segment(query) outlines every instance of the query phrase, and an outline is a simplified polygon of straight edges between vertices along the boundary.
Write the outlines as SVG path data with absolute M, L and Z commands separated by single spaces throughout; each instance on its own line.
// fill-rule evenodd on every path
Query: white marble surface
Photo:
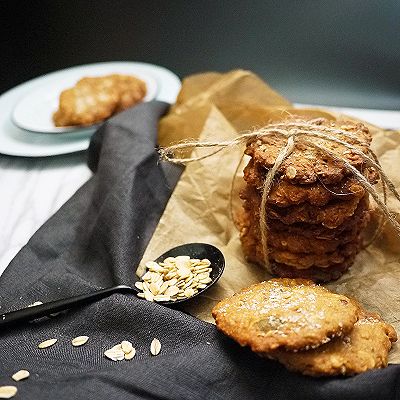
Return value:
M 0 183 L 1 187 L 0 204 L 0 275 L 11 260 L 39 227 L 64 204 L 83 183 L 89 179 L 91 172 L 86 165 L 86 158 L 84 152 L 74 154 L 45 158 L 22 158 L 0 155 Z
M 91 173 L 86 164 L 85 153 L 76 153 L 74 154 L 45 158 L 22 158 L 0 155 L 0 182 L 1 186 L 0 205 L 0 274 L 4 271 L 9 262 L 42 224 L 62 206 L 82 184 L 90 178 Z M 386 128 L 391 129 L 400 129 L 400 112 L 354 109 L 345 109 L 340 110 Z

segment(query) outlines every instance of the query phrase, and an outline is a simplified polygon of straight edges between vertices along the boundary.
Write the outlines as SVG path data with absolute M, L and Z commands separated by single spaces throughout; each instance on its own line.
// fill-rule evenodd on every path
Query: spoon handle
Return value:
M 106 297 L 114 293 L 121 292 L 128 292 L 135 293 L 134 289 L 128 286 L 122 285 L 104 289 L 93 292 L 45 303 L 41 305 L 33 306 L 10 312 L 0 315 L 0 327 L 2 327 L 16 323 L 32 320 L 46 316 L 50 314 L 60 312 L 77 306 L 81 306 Z

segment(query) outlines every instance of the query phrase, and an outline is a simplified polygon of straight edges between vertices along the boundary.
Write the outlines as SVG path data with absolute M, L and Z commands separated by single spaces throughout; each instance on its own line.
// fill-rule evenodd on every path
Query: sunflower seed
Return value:
M 154 297 L 154 301 L 158 301 L 156 302 L 162 301 L 160 302 L 165 301 L 170 301 L 170 296 L 166 295 L 157 295 L 155 296 Z
M 139 282 L 135 282 L 135 287 L 140 290 L 143 290 L 143 282 L 137 281 Z
M 133 348 L 132 342 L 126 341 L 125 340 L 121 342 L 121 348 L 124 353 L 127 354 L 131 352 Z
M 193 289 L 189 288 L 190 289 L 186 289 L 184 292 L 185 297 L 192 297 L 194 294 L 195 293 Z
M 151 280 L 152 274 L 150 271 L 148 271 L 142 276 L 142 280 L 144 281 Z
M 9 399 L 15 396 L 17 392 L 17 387 L 13 386 L 0 386 L 0 399 Z
M 155 272 L 151 272 L 151 280 L 149 280 L 153 283 L 154 283 L 158 282 L 161 278 L 162 281 L 162 277 L 159 273 Z
M 39 344 L 38 347 L 38 348 L 43 349 L 54 345 L 57 341 L 57 339 L 50 339 L 45 341 L 44 341 Z
M 197 275 L 199 275 L 204 273 L 208 275 L 209 275 L 209 273 L 213 270 L 210 268 L 204 267 L 206 268 L 202 268 L 195 271 Z
M 157 295 L 159 291 L 159 286 L 157 284 L 153 283 L 152 282 L 149 286 L 150 291 L 153 295 Z
M 108 358 L 114 361 L 120 361 L 124 359 L 125 355 L 125 353 L 121 350 L 113 349 L 109 349 L 104 352 L 104 355 Z
M 145 298 L 145 294 L 143 293 L 138 293 L 137 296 L 141 298 Z
M 19 371 L 15 373 L 12 375 L 12 379 L 15 381 L 18 381 L 23 380 L 29 377 L 30 375 L 29 371 L 25 370 L 19 370 Z
M 179 292 L 179 288 L 176 286 L 171 286 L 165 291 L 165 295 L 173 296 L 177 294 Z
M 136 354 L 136 352 L 135 348 L 131 348 L 133 349 L 128 353 L 124 353 L 126 354 L 124 356 L 125 360 L 130 360 L 134 358 Z
M 163 272 L 164 270 L 164 268 L 160 266 L 160 265 L 153 261 L 151 261 L 146 263 L 146 268 L 150 270 L 152 272 Z
M 191 279 L 185 283 L 184 288 L 186 288 L 190 287 L 193 282 L 193 279 Z
M 145 291 L 144 294 L 144 296 L 147 301 L 152 301 L 150 302 L 154 301 L 154 295 L 149 291 Z
M 190 264 L 190 257 L 188 256 L 178 256 L 172 261 L 175 262 L 175 265 L 186 265 Z
M 154 338 L 152 342 L 151 341 L 150 351 L 153 356 L 157 356 L 160 353 L 161 349 L 161 344 L 159 340 L 155 338 Z
M 211 282 L 210 273 L 212 270 L 210 261 L 206 259 L 201 260 L 197 259 L 192 259 L 188 256 L 179 256 L 174 258 L 170 257 L 159 263 L 152 261 L 146 263 L 147 272 L 142 276 L 142 281 L 136 284 L 136 287 L 144 292 L 138 294 L 139 297 L 144 298 L 150 301 L 174 301 L 178 299 L 185 299 L 185 294 L 190 294 L 189 298 L 198 292 L 197 287 L 204 288 L 206 284 Z
M 191 272 L 189 268 L 185 267 L 182 267 L 178 269 L 178 274 L 180 277 L 180 278 L 184 279 L 190 276 Z
M 199 280 L 200 282 L 202 279 L 206 279 L 209 278 L 209 273 L 205 272 L 206 273 L 199 273 L 197 276 L 197 277 Z
M 86 344 L 89 338 L 88 336 L 79 336 L 73 339 L 72 340 L 72 344 L 74 347 L 78 347 L 83 345 Z
M 175 278 L 173 278 L 169 280 L 166 282 L 170 285 L 168 286 L 175 286 L 173 285 L 177 284 L 178 280 Z
M 159 290 L 159 294 L 163 294 L 169 287 L 169 286 L 168 282 L 164 282 L 161 286 Z
M 111 348 L 110 350 L 117 351 L 122 350 L 122 344 L 120 343 L 116 345 Z
M 197 288 L 199 289 L 203 289 L 207 287 L 207 284 L 201 283 L 199 284 L 198 284 Z

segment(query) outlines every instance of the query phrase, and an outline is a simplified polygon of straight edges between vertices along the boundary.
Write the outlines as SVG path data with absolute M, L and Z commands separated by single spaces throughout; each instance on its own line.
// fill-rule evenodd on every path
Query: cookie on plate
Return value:
M 56 126 L 90 125 L 101 121 L 142 101 L 146 94 L 146 83 L 133 76 L 116 74 L 112 74 L 107 76 L 97 77 L 85 77 L 79 80 L 75 86 L 62 92 L 60 96 L 59 107 L 53 116 L 53 120 Z

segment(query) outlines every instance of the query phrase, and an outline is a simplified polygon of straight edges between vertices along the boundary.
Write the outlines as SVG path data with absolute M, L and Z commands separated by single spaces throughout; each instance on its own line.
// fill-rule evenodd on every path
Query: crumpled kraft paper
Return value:
M 185 304 L 185 311 L 205 321 L 212 322 L 211 310 L 218 301 L 254 283 L 271 278 L 267 271 L 260 267 L 247 263 L 242 253 L 238 230 L 235 226 L 231 215 L 230 194 L 236 171 L 243 154 L 243 148 L 237 147 L 222 151 L 216 156 L 188 164 L 168 204 L 145 253 L 137 273 L 141 276 L 145 262 L 156 258 L 165 251 L 174 246 L 191 242 L 204 242 L 212 244 L 220 248 L 226 258 L 226 268 L 219 282 L 202 295 Z M 367 310 L 377 312 L 400 333 L 400 239 L 389 224 L 386 224 L 378 238 L 358 255 L 354 264 L 348 272 L 338 280 L 327 285 L 330 289 L 357 298 Z M 390 132 L 381 130 L 377 127 L 369 126 L 373 134 L 373 142 L 372 147 L 378 156 L 383 168 L 398 190 L 400 190 L 400 174 L 398 169 L 400 157 L 400 132 Z M 200 140 L 231 139 L 238 132 L 218 107 L 211 104 L 199 135 Z M 289 107 L 290 113 L 311 117 L 323 116 L 332 119 L 343 117 L 320 110 L 295 110 Z M 263 108 L 264 118 L 268 118 L 273 114 L 282 117 L 282 109 L 276 110 L 256 106 L 257 118 L 261 119 L 259 107 Z M 388 358 L 391 363 L 400 363 L 400 346 L 395 345 Z M 389 195 L 388 204 L 391 210 L 400 216 L 400 203 Z M 249 125 L 249 119 L 241 125 Z M 233 198 L 237 200 L 235 187 Z

